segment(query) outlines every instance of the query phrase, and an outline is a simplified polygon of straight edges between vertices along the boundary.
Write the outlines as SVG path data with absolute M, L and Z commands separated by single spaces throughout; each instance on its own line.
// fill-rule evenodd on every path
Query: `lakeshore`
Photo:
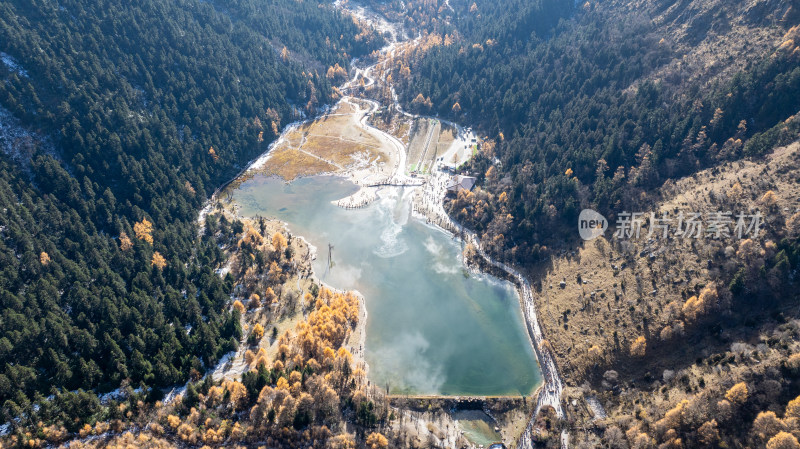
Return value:
M 504 284 L 505 295 L 514 301 L 510 308 L 519 325 L 515 331 L 524 337 L 524 348 L 516 353 L 530 352 L 527 371 L 537 373 L 532 387 L 515 390 L 488 390 L 482 391 L 442 390 L 443 382 L 437 381 L 422 388 L 398 388 L 387 382 L 384 386 L 389 392 L 431 394 L 436 397 L 458 394 L 488 396 L 509 394 L 535 397 L 536 413 L 545 406 L 552 406 L 558 416 L 563 416 L 560 403 L 562 385 L 552 355 L 542 348 L 543 337 L 540 330 L 530 287 L 525 279 L 511 267 L 492 261 L 481 249 L 477 237 L 451 220 L 443 207 L 450 167 L 464 164 L 475 150 L 475 137 L 471 132 L 451 123 L 446 124 L 453 129 L 453 139 L 443 151 L 432 151 L 433 156 L 423 176 L 409 175 L 408 146 L 398 135 L 373 126 L 369 121 L 381 106 L 373 100 L 346 95 L 324 116 L 287 127 L 278 140 L 227 189 L 230 210 L 239 216 L 265 215 L 266 209 L 242 204 L 236 193 L 249 183 L 262 183 L 277 175 L 281 179 L 275 183 L 290 189 L 323 174 L 337 176 L 351 187 L 325 201 L 346 213 L 368 213 L 381 209 L 383 215 L 396 215 L 392 208 L 407 208 L 406 216 L 391 223 L 394 231 L 381 234 L 385 260 L 395 257 L 407 249 L 392 248 L 401 229 L 410 222 L 444 236 L 455 246 L 469 243 L 478 248 L 478 254 L 503 280 L 486 275 L 474 268 L 468 268 L 459 253 L 448 258 L 453 264 L 446 269 L 463 277 L 473 276 L 484 282 Z M 370 373 L 380 372 L 374 358 L 369 355 L 370 324 L 378 323 L 378 316 L 370 313 L 368 322 L 369 298 L 376 295 L 354 283 L 356 270 L 336 262 L 343 247 L 338 246 L 333 260 L 315 255 L 313 275 L 323 284 L 334 288 L 359 290 L 361 317 L 347 346 Z M 328 242 L 309 240 L 310 230 L 299 228 L 291 216 L 296 199 L 273 209 L 269 216 L 278 218 L 294 233 L 303 235 L 311 248 L 324 248 Z M 371 72 L 382 62 L 367 67 L 354 69 L 355 75 L 340 90 L 353 91 L 358 79 L 367 79 L 366 85 L 376 84 Z M 413 339 L 404 340 L 413 356 L 437 346 L 439 338 L 433 342 Z M 342 151 L 322 153 L 312 140 L 321 137 L 331 143 L 334 139 Z M 301 155 L 290 170 L 280 173 L 288 158 L 275 157 L 289 149 Z M 530 445 L 535 413 L 525 426 L 520 446 Z M 407 120 L 436 120 L 407 113 L 395 104 L 395 110 Z M 397 43 L 392 43 L 381 54 L 394 54 Z M 481 365 L 507 367 L 507 363 L 493 364 L 489 362 Z M 393 371 L 410 363 L 406 361 L 388 370 Z M 369 231 L 362 230 L 360 236 L 370 235 Z M 423 372 L 418 379 L 431 377 Z M 367 363 L 372 357 L 374 367 Z M 373 263 L 368 269 L 377 270 Z M 425 146 L 430 145 L 429 134 Z M 474 358 L 464 353 L 463 358 Z M 304 161 L 312 164 L 303 166 Z

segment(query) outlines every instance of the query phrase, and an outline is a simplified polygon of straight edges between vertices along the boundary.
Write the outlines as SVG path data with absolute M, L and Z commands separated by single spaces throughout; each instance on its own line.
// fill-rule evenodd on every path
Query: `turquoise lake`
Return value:
M 412 217 L 410 211 L 410 189 L 388 188 L 381 192 L 381 199 L 362 209 L 345 210 L 330 203 L 357 191 L 356 185 L 338 177 L 318 177 L 302 178 L 288 184 L 280 179 L 257 175 L 240 185 L 232 197 L 243 215 L 273 217 L 286 222 L 292 233 L 303 237 L 318 249 L 314 264 L 315 275 L 331 287 L 357 290 L 364 295 L 368 314 L 365 352 L 371 382 L 396 394 L 487 395 L 527 395 L 541 383 L 541 374 L 524 325 L 516 291 L 509 282 L 465 271 L 461 256 L 461 243 L 442 231 Z M 333 267 L 328 267 L 328 243 L 333 245 Z

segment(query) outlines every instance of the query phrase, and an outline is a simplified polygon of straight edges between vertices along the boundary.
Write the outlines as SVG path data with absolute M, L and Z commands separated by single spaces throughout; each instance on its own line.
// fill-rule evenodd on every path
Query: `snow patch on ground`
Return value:
M 604 408 L 595 395 L 588 395 L 585 399 L 588 406 L 591 410 L 593 414 L 593 421 L 605 419 L 607 415 Z
M 23 69 L 19 63 L 12 57 L 4 52 L 0 52 L 0 60 L 11 70 L 16 72 L 20 75 L 24 77 L 29 77 L 27 71 Z
M 17 163 L 26 166 L 37 151 L 41 151 L 51 154 L 55 154 L 53 146 L 48 139 L 23 127 L 19 120 L 14 117 L 8 110 L 0 107 L 0 151 L 8 156 Z
M 127 398 L 127 394 L 125 390 L 121 388 L 118 388 L 114 390 L 100 395 L 98 397 L 102 405 L 103 404 L 107 404 L 113 400 L 121 400 Z M 137 394 L 143 393 L 143 388 L 138 388 L 132 391 Z
M 249 365 L 246 363 L 244 355 L 246 348 L 246 344 L 240 344 L 240 347 L 238 351 L 232 351 L 224 355 L 210 375 L 215 382 L 218 382 L 224 379 L 233 380 L 239 380 L 245 372 L 249 369 Z
M 173 402 L 177 398 L 183 395 L 187 387 L 188 383 L 186 385 L 179 387 L 174 387 L 165 394 L 163 401 L 164 404 L 169 404 Z
M 98 397 L 101 403 L 102 404 L 106 404 L 111 401 L 116 399 L 120 399 L 124 397 L 124 391 L 118 388 L 110 392 L 99 395 Z

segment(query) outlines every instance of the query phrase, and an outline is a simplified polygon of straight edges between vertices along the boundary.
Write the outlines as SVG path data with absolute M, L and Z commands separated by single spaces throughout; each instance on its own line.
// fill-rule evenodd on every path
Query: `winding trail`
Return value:
M 506 273 L 507 277 L 514 282 L 520 297 L 520 304 L 528 333 L 542 371 L 543 383 L 538 390 L 536 411 L 519 440 L 518 448 L 534 448 L 533 435 L 535 418 L 544 406 L 552 407 L 559 418 L 564 418 L 565 414 L 561 402 L 563 384 L 554 356 L 544 343 L 545 339 L 539 322 L 533 291 L 529 282 L 519 271 L 507 264 L 493 259 L 483 250 L 480 240 L 475 233 L 452 220 L 445 210 L 443 204 L 450 175 L 443 170 L 443 165 L 435 160 L 426 183 L 416 191 L 413 210 L 417 217 L 426 219 L 428 223 L 439 227 L 473 244 L 480 256 L 490 265 Z M 362 125 L 382 140 L 390 142 L 402 159 L 398 165 L 395 174 L 398 178 L 406 178 L 404 171 L 406 151 L 405 146 L 395 137 L 368 124 L 367 119 L 378 110 L 379 104 L 373 100 L 361 99 L 374 105 L 361 119 Z M 386 58 L 364 69 L 359 69 L 351 82 L 345 85 L 345 89 L 353 87 L 360 75 L 366 79 L 365 86 L 371 86 L 377 81 L 370 75 L 377 66 L 386 63 Z M 444 121 L 457 129 L 458 138 L 453 142 L 451 149 L 470 140 L 471 134 L 455 123 Z M 410 118 L 439 118 L 415 115 L 404 111 L 399 103 L 394 86 L 390 86 L 395 110 Z M 353 10 L 343 8 L 362 20 L 371 21 L 364 7 Z M 563 430 L 560 437 L 561 447 L 565 449 L 569 446 L 569 436 L 567 431 Z M 381 53 L 391 55 L 400 42 L 394 41 Z

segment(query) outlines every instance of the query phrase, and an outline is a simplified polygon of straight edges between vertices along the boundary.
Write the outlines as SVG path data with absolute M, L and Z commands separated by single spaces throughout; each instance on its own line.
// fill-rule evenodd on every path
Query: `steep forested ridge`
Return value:
M 453 32 L 459 39 L 429 49 L 410 61 L 410 77 L 396 76 L 402 88 L 402 97 L 410 109 L 442 115 L 461 123 L 475 124 L 498 145 L 474 160 L 470 170 L 484 181 L 485 190 L 496 196 L 506 191 L 508 207 L 475 196 L 471 202 L 457 201 L 450 206 L 453 214 L 489 238 L 493 251 L 525 264 L 540 258 L 539 245 L 577 237 L 571 228 L 581 207 L 593 207 L 606 214 L 641 204 L 642 192 L 722 160 L 758 154 L 795 135 L 783 121 L 800 110 L 800 71 L 793 38 L 797 19 L 789 2 L 777 2 L 768 19 L 791 43 L 763 54 L 747 54 L 746 69 L 731 78 L 716 79 L 708 84 L 687 81 L 686 70 L 667 66 L 681 55 L 676 42 L 669 41 L 645 8 L 622 3 L 634 11 L 619 12 L 619 5 L 588 2 L 573 11 L 570 2 L 544 1 L 536 4 L 538 25 L 530 25 L 529 15 L 513 7 L 498 8 L 489 2 L 454 2 Z M 724 30 L 741 5 L 733 4 L 703 31 L 714 26 Z M 664 11 L 675 2 L 652 2 L 654 11 Z M 482 179 L 496 156 L 499 160 L 490 179 Z M 699 22 L 689 15 L 690 31 Z
M 214 270 L 225 260 L 221 251 L 207 235 L 197 239 L 196 213 L 210 193 L 266 148 L 284 124 L 332 100 L 332 88 L 320 69 L 336 63 L 346 66 L 350 58 L 374 50 L 382 41 L 328 5 L 316 2 L 242 0 L 237 2 L 68 0 L 64 1 L 9 1 L 0 5 L 0 105 L 16 118 L 4 115 L 0 126 L 27 129 L 27 138 L 15 140 L 0 157 L 0 420 L 52 420 L 69 410 L 66 425 L 71 429 L 103 409 L 93 395 L 66 392 L 79 389 L 112 390 L 124 381 L 132 386 L 165 387 L 199 375 L 235 347 L 241 334 L 237 312 L 227 312 L 232 280 L 220 278 Z

